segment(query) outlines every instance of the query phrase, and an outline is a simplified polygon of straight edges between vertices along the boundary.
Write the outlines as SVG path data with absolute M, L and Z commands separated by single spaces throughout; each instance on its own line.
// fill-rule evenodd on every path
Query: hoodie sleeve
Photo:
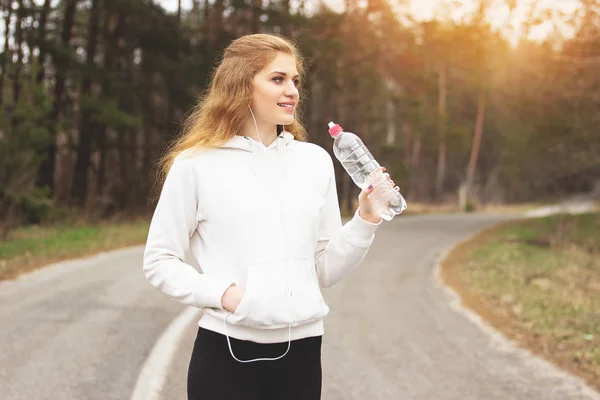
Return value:
M 340 210 L 338 200 L 334 168 L 331 156 L 328 155 L 328 160 L 330 176 L 328 190 L 325 202 L 321 210 L 319 226 L 319 237 L 315 251 L 315 266 L 320 286 L 324 288 L 330 287 L 341 280 L 359 265 L 366 255 L 375 237 L 375 233 L 381 222 L 376 224 L 368 222 L 360 217 L 357 208 L 352 219 L 342 226 Z
M 191 163 L 184 160 L 176 160 L 167 176 L 157 205 L 152 218 L 148 234 L 143 260 L 143 270 L 146 278 L 151 284 L 165 294 L 186 305 L 202 308 L 206 307 L 222 309 L 221 300 L 222 295 L 232 282 L 222 280 L 208 274 L 201 274 L 193 267 L 183 261 L 189 248 L 190 238 L 196 229 L 198 222 L 202 219 L 198 202 L 198 181 Z

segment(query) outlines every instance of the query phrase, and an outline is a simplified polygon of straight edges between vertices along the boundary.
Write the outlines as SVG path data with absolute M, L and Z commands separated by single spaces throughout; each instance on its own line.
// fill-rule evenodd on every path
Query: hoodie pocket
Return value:
M 293 326 L 323 318 L 329 311 L 320 291 L 314 267 L 314 259 L 303 258 L 294 260 L 272 261 L 250 265 L 247 270 L 247 278 L 244 296 L 234 313 L 228 317 L 227 321 L 232 324 L 259 327 L 265 329 L 287 327 L 290 323 Z

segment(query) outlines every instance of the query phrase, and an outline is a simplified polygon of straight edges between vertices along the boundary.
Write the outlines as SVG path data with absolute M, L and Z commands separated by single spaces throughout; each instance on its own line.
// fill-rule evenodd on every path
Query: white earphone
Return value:
M 251 113 L 255 126 L 255 127 L 257 134 L 258 139 L 262 146 L 264 151 L 267 152 L 267 148 L 264 144 L 260 138 L 260 134 L 258 128 L 256 119 L 253 113 L 252 109 L 249 104 L 248 107 Z

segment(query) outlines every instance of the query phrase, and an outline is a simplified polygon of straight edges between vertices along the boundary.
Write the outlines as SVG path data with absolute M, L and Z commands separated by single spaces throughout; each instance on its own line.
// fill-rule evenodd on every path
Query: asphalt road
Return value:
M 599 395 L 583 385 L 580 380 L 566 374 L 511 344 L 456 306 L 456 299 L 436 279 L 436 264 L 443 252 L 459 240 L 508 217 L 485 215 L 400 216 L 380 228 L 375 242 L 362 266 L 345 280 L 324 293 L 331 310 L 326 322 L 323 350 L 323 400 L 427 399 L 456 400 L 481 399 L 538 399 L 542 400 L 600 399 Z M 147 283 L 141 271 L 141 248 L 134 248 L 45 269 L 14 282 L 0 283 L 0 398 L 4 400 L 23 399 L 103 399 L 130 399 L 145 363 L 162 334 L 185 308 L 161 294 Z M 187 365 L 196 330 L 192 319 L 184 328 L 168 365 L 162 365 L 164 384 L 157 399 L 184 399 Z
M 160 334 L 182 309 L 179 304 L 166 298 L 146 282 L 141 269 L 142 248 L 134 248 L 107 254 L 81 261 L 76 261 L 42 270 L 18 281 L 0 283 L 0 400 L 88 400 L 128 400 L 135 384 L 141 367 Z

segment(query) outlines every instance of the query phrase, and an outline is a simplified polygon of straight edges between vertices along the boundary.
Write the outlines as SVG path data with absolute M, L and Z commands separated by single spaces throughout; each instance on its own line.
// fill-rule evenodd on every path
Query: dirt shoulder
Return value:
M 462 304 L 480 315 L 498 330 L 528 349 L 568 371 L 583 378 L 590 386 L 600 390 L 600 213 L 590 213 L 574 216 L 562 215 L 507 223 L 487 230 L 470 240 L 463 242 L 451 251 L 441 264 L 441 278 L 460 295 Z

